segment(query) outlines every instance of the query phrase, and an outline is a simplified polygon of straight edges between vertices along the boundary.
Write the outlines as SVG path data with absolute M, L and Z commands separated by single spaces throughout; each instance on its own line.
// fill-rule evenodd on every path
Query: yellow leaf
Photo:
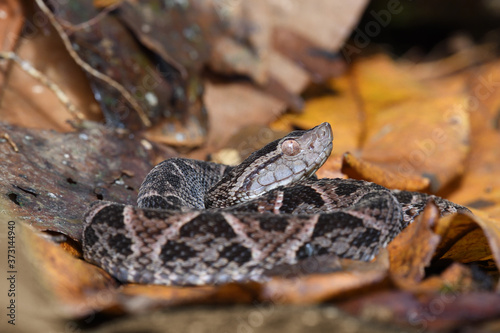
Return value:
M 352 178 L 362 179 L 374 182 L 388 188 L 412 191 L 417 191 L 426 189 L 430 183 L 428 179 L 417 175 L 409 175 L 404 177 L 400 174 L 392 172 L 386 168 L 377 165 L 360 159 L 349 153 L 343 155 L 343 163 L 342 171 Z

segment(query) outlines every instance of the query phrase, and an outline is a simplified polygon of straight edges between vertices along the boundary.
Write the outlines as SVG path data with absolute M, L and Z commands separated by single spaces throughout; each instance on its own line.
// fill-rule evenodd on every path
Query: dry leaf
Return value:
M 224 145 L 231 136 L 236 134 L 244 127 L 250 125 L 257 125 L 264 126 L 278 117 L 285 107 L 284 103 L 270 96 L 258 91 L 250 84 L 236 83 L 230 85 L 207 82 L 204 99 L 207 108 L 209 112 L 209 121 L 211 128 L 207 142 L 208 147 L 219 149 Z
M 328 120 L 335 135 L 333 156 L 317 174 L 321 177 L 346 177 L 365 178 L 394 189 L 442 191 L 443 195 L 476 208 L 475 215 L 453 215 L 441 219 L 432 204 L 371 263 L 343 260 L 335 272 L 314 271 L 296 276 L 274 276 L 269 282 L 196 287 L 173 287 L 127 284 L 120 286 L 102 270 L 75 257 L 79 252 L 73 241 L 58 245 L 20 223 L 20 244 L 45 289 L 67 308 L 66 313 L 73 317 L 100 311 L 132 314 L 169 306 L 230 303 L 310 304 L 329 301 L 366 319 L 411 326 L 419 330 L 461 329 L 463 325 L 498 317 L 500 312 L 497 282 L 500 262 L 500 162 L 499 149 L 500 70 L 497 61 L 467 71 L 477 59 L 451 58 L 431 75 L 432 66 L 412 69 L 385 56 L 357 59 L 349 72 L 325 85 L 322 97 L 311 97 L 312 87 L 302 98 L 298 95 L 310 81 L 338 75 L 342 69 L 332 52 L 337 51 L 367 1 L 357 1 L 336 11 L 338 2 L 322 0 L 307 2 L 184 2 L 189 6 L 203 10 L 183 10 L 180 1 L 165 15 L 150 4 L 168 5 L 162 2 L 107 1 L 111 7 L 95 9 L 90 2 L 79 4 L 81 11 L 63 5 L 55 13 L 70 38 L 88 46 L 99 36 L 94 49 L 80 47 L 81 57 L 134 92 L 146 69 L 156 63 L 142 53 L 142 46 L 154 52 L 172 67 L 172 75 L 151 89 L 157 92 L 139 101 L 152 119 L 159 119 L 161 114 L 176 115 L 145 134 L 161 142 L 203 144 L 207 119 L 211 128 L 206 147 L 189 155 L 205 159 L 207 153 L 228 144 L 240 152 L 268 139 L 266 131 L 254 131 L 243 139 L 229 139 L 250 125 L 265 126 L 275 120 L 273 127 L 288 131 L 295 126 L 306 129 Z M 0 185 L 4 195 L 0 202 L 1 218 L 25 219 L 37 228 L 56 230 L 79 240 L 81 229 L 81 216 L 90 202 L 99 198 L 134 204 L 140 181 L 153 164 L 174 153 L 160 150 L 137 134 L 94 127 L 64 135 L 0 125 L 0 177 L 6 181 Z M 0 114 L 4 120 L 26 126 L 40 126 L 73 131 L 64 122 L 71 117 L 51 92 L 8 62 Z M 68 89 L 67 93 L 90 119 L 97 115 L 93 111 L 94 99 L 83 75 L 63 50 L 48 25 L 35 27 L 50 37 L 33 36 L 22 40 L 17 52 L 54 81 Z M 123 119 L 105 109 L 117 101 L 108 94 L 102 104 L 109 122 L 135 128 L 134 111 Z M 15 10 L 4 10 L 9 16 L 0 23 L 0 30 L 20 36 L 20 13 Z M 206 83 L 200 79 L 201 68 L 207 67 L 224 75 L 246 74 L 246 81 L 212 75 Z M 304 114 L 290 114 L 276 120 L 285 108 L 300 109 L 304 102 Z M 63 65 L 73 77 L 61 80 L 53 71 Z M 200 97 L 205 84 L 208 118 L 203 111 Z M 94 80 L 94 91 L 108 93 L 99 80 Z M 51 59 L 38 52 L 50 45 Z M 14 42 L 4 39 L 7 50 L 14 50 Z M 218 34 L 228 26 L 231 34 Z M 75 89 L 85 97 L 76 97 Z
M 469 102 L 472 108 L 470 113 L 471 123 L 471 150 L 466 162 L 467 172 L 455 192 L 450 193 L 450 199 L 487 212 L 493 217 L 500 218 L 500 149 L 499 151 L 500 141 L 498 110 L 500 106 L 500 91 L 497 86 L 500 79 L 499 61 L 481 67 L 476 76 L 471 77 L 468 85 L 470 89 Z
M 27 129 L 0 124 L 0 135 L 8 134 L 11 143 L 17 147 L 17 153 L 5 138 L 0 141 L 0 179 L 0 189 L 5 195 L 0 196 L 0 210 L 12 220 L 25 220 L 38 229 L 61 232 L 76 240 L 81 238 L 83 213 L 87 210 L 91 202 L 97 200 L 107 200 L 135 204 L 139 187 L 145 176 L 156 162 L 158 155 L 163 159 L 174 156 L 172 151 L 152 144 L 138 136 L 133 138 L 121 137 L 115 132 L 98 125 L 78 133 L 59 133 L 41 130 Z
M 430 179 L 432 191 L 436 191 L 454 178 L 462 174 L 464 161 L 468 151 L 469 129 L 467 113 L 461 107 L 465 102 L 465 98 L 452 96 L 454 97 L 432 98 L 399 104 L 378 113 L 367 125 L 366 139 L 360 157 L 362 159 L 385 168 L 401 177 L 422 176 Z
M 425 293 L 430 294 L 442 291 L 447 291 L 457 293 L 464 293 L 474 291 L 487 290 L 491 290 L 490 281 L 486 280 L 484 275 L 477 277 L 478 274 L 473 272 L 471 268 L 465 265 L 455 262 L 448 267 L 438 276 L 431 276 L 417 285 L 413 286 L 412 291 L 421 294 Z
M 247 304 L 251 303 L 255 299 L 257 292 L 255 289 L 258 286 L 251 284 L 228 284 L 220 286 L 173 287 L 167 286 L 130 284 L 123 286 L 120 291 L 121 301 L 120 307 L 125 311 L 131 313 L 143 313 L 159 307 L 198 304 L 242 303 Z
M 500 267 L 500 225 L 498 221 L 490 218 L 487 214 L 479 211 L 474 211 L 474 215 L 451 215 L 440 219 L 435 228 L 437 234 L 441 235 L 442 240 L 436 251 L 438 258 L 451 259 L 465 263 L 490 259 L 493 255 L 497 268 Z
M 439 210 L 434 204 L 430 203 L 424 210 L 422 214 L 395 238 L 388 246 L 390 261 L 390 273 L 392 280 L 402 289 L 410 289 L 422 280 L 425 274 L 424 269 L 429 265 L 441 237 L 433 232 L 432 228 L 439 216 Z
M 10 60 L 5 61 L 7 70 L 0 73 L 0 81 L 2 85 L 2 90 L 0 108 L 0 118 L 9 124 L 32 128 L 54 129 L 60 131 L 69 131 L 73 129 L 67 120 L 75 120 L 75 115 L 71 114 L 69 110 L 43 82 L 29 74 L 29 67 L 42 72 L 43 76 L 53 84 L 57 85 L 87 119 L 98 121 L 102 119 L 101 113 L 88 86 L 85 75 L 68 54 L 56 33 L 47 20 L 28 18 L 29 23 L 20 36 L 21 31 L 14 29 L 7 34 L 9 42 L 19 41 L 15 51 L 18 57 L 27 64 L 22 66 Z M 22 20 L 9 15 L 9 19 L 0 21 L 0 29 L 11 30 L 10 19 Z M 11 15 L 22 14 L 14 10 L 4 10 Z M 14 51 L 5 48 L 1 51 Z M 34 15 L 42 15 L 39 11 Z M 20 2 L 15 2 L 17 7 Z
M 408 292 L 396 291 L 383 291 L 373 293 L 362 298 L 348 300 L 339 304 L 341 309 L 364 319 L 381 321 L 391 325 L 396 325 L 406 327 L 411 327 L 420 331 L 453 331 L 453 329 L 462 329 L 464 325 L 497 318 L 500 314 L 500 295 L 493 293 L 480 292 L 464 294 L 444 291 L 426 296 L 417 297 Z
M 429 179 L 416 175 L 409 175 L 404 177 L 387 169 L 382 166 L 371 163 L 360 159 L 349 153 L 345 153 L 343 159 L 342 172 L 353 178 L 358 179 L 362 179 L 373 182 L 391 189 L 397 189 L 411 191 L 420 191 L 428 188 L 430 183 Z
M 441 96 L 436 96 L 385 57 L 376 57 L 356 63 L 354 74 L 358 83 L 360 97 L 363 102 L 366 119 L 366 131 L 359 158 L 389 170 L 401 177 L 422 176 L 431 179 L 431 191 L 436 191 L 463 172 L 463 163 L 468 152 L 469 126 L 466 95 L 460 94 Z
M 35 271 L 40 283 L 53 295 L 67 314 L 80 317 L 109 307 L 116 302 L 116 281 L 101 269 L 69 254 L 60 247 L 42 236 L 30 227 L 20 223 L 16 223 L 16 228 L 18 232 L 19 248 L 23 255 L 30 259 L 30 264 Z
M 386 278 L 389 264 L 387 252 L 383 248 L 377 257 L 377 260 L 369 263 L 353 261 L 345 259 L 341 260 L 342 270 L 334 273 L 318 274 L 312 274 L 291 278 L 277 277 L 262 285 L 261 299 L 270 301 L 274 303 L 291 304 L 305 304 L 316 303 L 324 301 L 347 294 L 351 294 L 368 287 L 375 287 L 382 284 Z

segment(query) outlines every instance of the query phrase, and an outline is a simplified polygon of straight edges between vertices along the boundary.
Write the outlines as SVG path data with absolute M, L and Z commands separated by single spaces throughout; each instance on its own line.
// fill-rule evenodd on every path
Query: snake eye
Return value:
M 292 139 L 287 139 L 289 140 L 285 140 L 282 144 L 282 151 L 285 155 L 290 156 L 294 156 L 298 154 L 301 151 L 300 146 L 297 141 L 296 141 Z

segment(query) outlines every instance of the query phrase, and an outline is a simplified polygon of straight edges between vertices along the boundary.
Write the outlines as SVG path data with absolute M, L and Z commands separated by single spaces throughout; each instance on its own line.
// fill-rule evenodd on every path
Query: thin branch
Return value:
M 152 125 L 144 110 L 133 97 L 124 87 L 114 80 L 98 71 L 93 68 L 82 59 L 79 56 L 74 50 L 69 39 L 64 30 L 52 13 L 42 0 L 35 0 L 41 10 L 45 13 L 60 36 L 68 52 L 79 66 L 81 67 L 91 75 L 105 82 L 120 92 L 120 93 L 135 110 L 146 127 L 150 127 Z
M 24 71 L 34 78 L 40 81 L 44 85 L 54 92 L 56 96 L 63 105 L 67 108 L 69 112 L 73 115 L 79 120 L 84 120 L 85 118 L 81 112 L 78 109 L 71 101 L 67 95 L 60 89 L 58 85 L 51 80 L 43 73 L 38 70 L 32 66 L 29 62 L 22 59 L 15 53 L 10 51 L 8 52 L 0 52 L 0 59 L 11 60 L 17 63 L 21 68 Z
M 20 151 L 19 150 L 15 142 L 11 139 L 9 134 L 5 133 L 0 136 L 5 139 L 8 144 L 9 142 L 9 144 L 16 153 Z

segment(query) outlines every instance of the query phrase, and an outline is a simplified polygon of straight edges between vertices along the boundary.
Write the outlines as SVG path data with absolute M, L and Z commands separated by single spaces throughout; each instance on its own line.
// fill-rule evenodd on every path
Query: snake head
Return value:
M 315 173 L 318 168 L 322 166 L 331 153 L 333 136 L 330 124 L 325 122 L 309 130 L 294 131 L 282 138 L 272 142 L 261 149 L 253 153 L 245 160 L 225 176 L 208 192 L 205 200 L 207 207 L 225 207 L 250 200 L 280 186 L 293 184 L 309 177 Z

